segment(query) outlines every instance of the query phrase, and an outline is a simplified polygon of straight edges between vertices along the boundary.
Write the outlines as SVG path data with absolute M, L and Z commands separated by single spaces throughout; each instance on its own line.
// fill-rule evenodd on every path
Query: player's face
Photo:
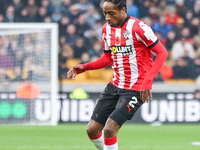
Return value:
M 120 10 L 118 9 L 114 3 L 110 2 L 107 2 L 107 1 L 103 3 L 103 12 L 106 20 L 111 27 L 121 26 L 123 23 L 123 22 L 127 16 L 125 8 L 123 8 Z

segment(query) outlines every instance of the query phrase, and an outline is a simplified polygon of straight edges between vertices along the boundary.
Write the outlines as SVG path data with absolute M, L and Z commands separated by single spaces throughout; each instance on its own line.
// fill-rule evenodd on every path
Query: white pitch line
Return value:
M 193 142 L 190 144 L 200 146 L 200 142 Z
M 74 146 L 68 146 L 64 147 L 0 147 L 0 150 L 3 149 L 65 149 L 69 148 L 78 149 L 94 149 L 95 147 L 90 146 L 92 147 L 88 147 Z
M 175 149 L 186 148 L 188 147 L 188 148 L 192 146 L 131 146 L 127 147 L 123 146 L 125 147 L 121 146 L 123 147 L 118 146 L 122 149 L 124 149 L 128 148 L 132 149 L 139 148 L 146 148 L 150 149 L 148 148 L 159 149 L 160 150 L 162 148 L 169 149 L 173 149 L 171 148 Z
M 74 146 L 58 147 L 51 147 L 45 146 L 47 147 L 0 147 L 0 149 L 93 149 L 96 147 L 92 146 Z M 190 147 L 192 146 L 119 146 L 120 149 L 128 149 L 143 148 L 148 148 L 159 149 L 163 148 L 167 149 L 165 148 L 169 149 L 167 148 L 171 149 L 174 148 L 172 149 L 177 149 Z M 195 143 L 194 141 L 193 143 Z M 200 142 L 199 143 L 200 145 Z

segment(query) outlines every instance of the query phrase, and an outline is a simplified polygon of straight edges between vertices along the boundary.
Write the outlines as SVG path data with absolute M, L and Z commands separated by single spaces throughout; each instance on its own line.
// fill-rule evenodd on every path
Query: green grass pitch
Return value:
M 96 150 L 96 149 L 87 137 L 85 129 L 87 124 L 63 124 L 54 127 L 50 126 L 12 126 L 0 125 L 0 150 L 62 150 Z M 180 125 L 171 124 L 160 126 L 152 126 L 145 124 L 130 124 L 128 123 L 123 126 L 119 132 L 118 137 L 119 150 L 200 150 L 200 145 L 192 145 L 191 142 L 200 142 L 200 124 L 192 125 Z

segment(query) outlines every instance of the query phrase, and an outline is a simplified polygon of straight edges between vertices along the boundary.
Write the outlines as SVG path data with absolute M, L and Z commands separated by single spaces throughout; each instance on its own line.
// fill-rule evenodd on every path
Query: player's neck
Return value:
M 129 17 L 126 13 L 124 17 L 122 20 L 120 25 L 116 26 L 116 28 L 119 28 L 123 26 L 128 19 Z

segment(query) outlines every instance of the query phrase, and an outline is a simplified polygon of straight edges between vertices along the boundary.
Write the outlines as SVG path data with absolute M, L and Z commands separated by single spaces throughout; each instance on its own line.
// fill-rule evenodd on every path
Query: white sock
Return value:
M 90 139 L 97 148 L 99 150 L 104 150 L 104 140 L 103 136 L 104 138 L 103 133 L 102 131 L 98 136 L 94 137 L 91 137 L 89 136 Z
M 104 136 L 104 143 L 105 141 L 104 150 L 118 150 L 117 136 L 110 138 L 105 138 Z

